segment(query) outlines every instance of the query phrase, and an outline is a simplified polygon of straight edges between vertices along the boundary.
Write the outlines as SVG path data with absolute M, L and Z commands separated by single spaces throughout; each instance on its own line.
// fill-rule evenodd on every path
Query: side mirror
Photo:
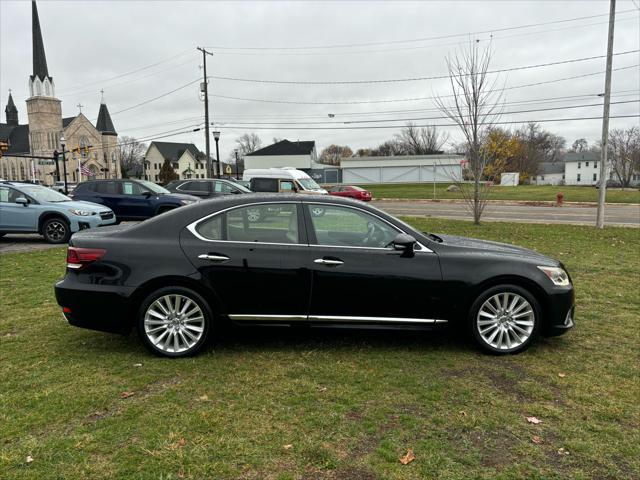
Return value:
M 416 240 L 413 236 L 403 233 L 399 233 L 395 238 L 392 243 L 394 250 L 401 251 L 406 253 L 413 254 L 416 242 Z
M 28 201 L 25 197 L 18 197 L 15 201 L 15 203 L 20 204 L 26 207 L 27 207 L 29 202 Z

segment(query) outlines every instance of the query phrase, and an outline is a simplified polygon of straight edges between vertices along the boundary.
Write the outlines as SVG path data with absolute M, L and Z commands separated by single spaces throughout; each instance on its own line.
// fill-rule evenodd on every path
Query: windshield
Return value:
M 144 180 L 139 180 L 140 183 L 146 188 L 152 192 L 157 193 L 161 193 L 166 194 L 171 193 L 166 189 L 152 182 Z
M 61 202 L 70 201 L 72 200 L 68 197 L 49 188 L 40 186 L 32 185 L 34 186 L 21 186 L 20 190 L 25 193 L 37 200 L 39 202 Z
M 234 182 L 234 188 L 236 188 L 243 193 L 253 193 L 252 191 L 240 183 Z
M 298 179 L 298 182 L 307 190 L 321 190 L 321 188 L 313 179 L 309 178 L 305 178 L 301 179 Z

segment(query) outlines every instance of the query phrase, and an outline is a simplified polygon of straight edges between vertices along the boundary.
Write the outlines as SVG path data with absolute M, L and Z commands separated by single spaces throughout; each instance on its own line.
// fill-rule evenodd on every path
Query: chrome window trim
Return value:
M 279 243 L 218 240 L 208 239 L 199 234 L 196 229 L 198 224 L 213 217 L 234 209 L 257 205 L 291 204 L 312 205 L 325 205 L 343 207 L 354 209 L 376 217 L 393 228 L 400 233 L 408 233 L 376 214 L 368 211 L 357 206 L 326 202 L 307 202 L 301 199 L 300 201 L 281 201 L 255 202 L 231 206 L 203 217 L 189 224 L 186 228 L 197 238 L 203 241 L 210 242 L 261 245 L 305 246 L 316 247 L 354 249 L 380 250 L 395 251 L 390 247 L 369 247 L 328 245 L 295 243 Z M 414 250 L 414 253 L 433 253 L 433 251 L 416 240 L 416 244 L 421 248 L 418 250 Z
M 379 317 L 357 316 L 312 315 L 299 315 L 251 314 L 229 314 L 228 316 L 231 320 L 238 321 L 311 321 L 341 323 L 402 323 L 425 324 L 439 324 L 448 323 L 448 320 L 442 319 L 415 318 L 411 317 Z

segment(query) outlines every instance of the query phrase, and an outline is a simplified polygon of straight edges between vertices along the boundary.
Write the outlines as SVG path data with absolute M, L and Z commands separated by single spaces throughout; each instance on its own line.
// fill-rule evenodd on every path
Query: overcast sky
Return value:
M 606 55 L 608 1 L 414 2 L 217 2 L 39 1 L 38 7 L 50 75 L 54 78 L 64 117 L 76 115 L 78 102 L 89 119 L 96 119 L 102 89 L 118 134 L 146 138 L 165 132 L 195 128 L 203 122 L 203 104 L 198 95 L 202 58 L 195 46 L 206 46 L 215 53 L 208 60 L 208 75 L 265 80 L 302 81 L 343 81 L 394 79 L 446 75 L 445 58 L 470 39 L 488 43 L 492 30 L 494 53 L 491 69 L 501 69 Z M 221 132 L 221 157 L 225 160 L 233 148 L 233 140 L 244 132 L 257 132 L 267 146 L 273 137 L 316 141 L 319 150 L 332 143 L 345 144 L 352 148 L 373 147 L 391 137 L 399 129 L 321 130 L 317 127 L 345 126 L 345 121 L 439 117 L 432 100 L 388 101 L 451 93 L 446 80 L 337 85 L 300 85 L 257 83 L 213 79 L 209 94 L 284 102 L 307 102 L 311 104 L 261 102 L 210 97 L 211 117 Z M 0 101 L 3 111 L 11 88 L 22 123 L 26 123 L 27 80 L 32 71 L 30 2 L 0 0 Z M 596 96 L 543 103 L 513 104 L 508 103 L 577 95 L 594 95 L 604 90 L 604 73 L 577 79 L 506 90 L 506 111 L 514 111 L 599 103 Z M 639 115 L 640 56 L 637 52 L 614 57 L 613 68 L 635 67 L 613 72 L 612 101 L 632 102 L 612 106 L 612 115 Z M 498 74 L 501 82 L 509 87 L 604 71 L 605 58 Z M 640 49 L 639 0 L 618 1 L 614 52 L 622 52 Z M 577 137 L 586 137 L 591 143 L 600 136 L 601 120 L 543 123 L 544 127 L 567 138 L 569 144 Z M 602 106 L 502 115 L 504 121 L 600 116 Z M 170 137 L 165 140 L 193 142 L 204 151 L 203 131 Z M 311 122 L 331 122 L 308 130 L 292 130 L 293 125 L 280 125 L 274 130 L 273 122 L 295 122 L 299 128 Z M 611 120 L 611 128 L 638 125 L 638 117 Z M 188 84 L 194 83 L 162 98 L 124 112 L 118 112 Z M 448 123 L 445 119 L 417 120 L 417 124 Z M 379 112 L 419 109 L 423 111 L 385 114 Z M 363 125 L 403 125 L 400 121 Z M 321 104 L 330 102 L 378 102 L 374 103 Z M 544 25 L 523 28 L 511 28 L 540 23 Z M 573 21 L 551 22 L 592 16 Z M 456 140 L 455 128 L 448 129 Z

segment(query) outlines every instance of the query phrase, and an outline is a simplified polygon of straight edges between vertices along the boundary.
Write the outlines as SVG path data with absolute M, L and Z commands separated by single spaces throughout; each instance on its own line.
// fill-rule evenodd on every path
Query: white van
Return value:
M 302 171 L 292 167 L 284 167 L 280 168 L 256 169 L 246 169 L 243 174 L 243 180 L 251 182 L 252 179 L 256 178 L 293 180 L 301 193 L 327 194 L 328 192 L 319 185 L 308 175 Z M 278 189 L 274 191 L 280 191 Z

